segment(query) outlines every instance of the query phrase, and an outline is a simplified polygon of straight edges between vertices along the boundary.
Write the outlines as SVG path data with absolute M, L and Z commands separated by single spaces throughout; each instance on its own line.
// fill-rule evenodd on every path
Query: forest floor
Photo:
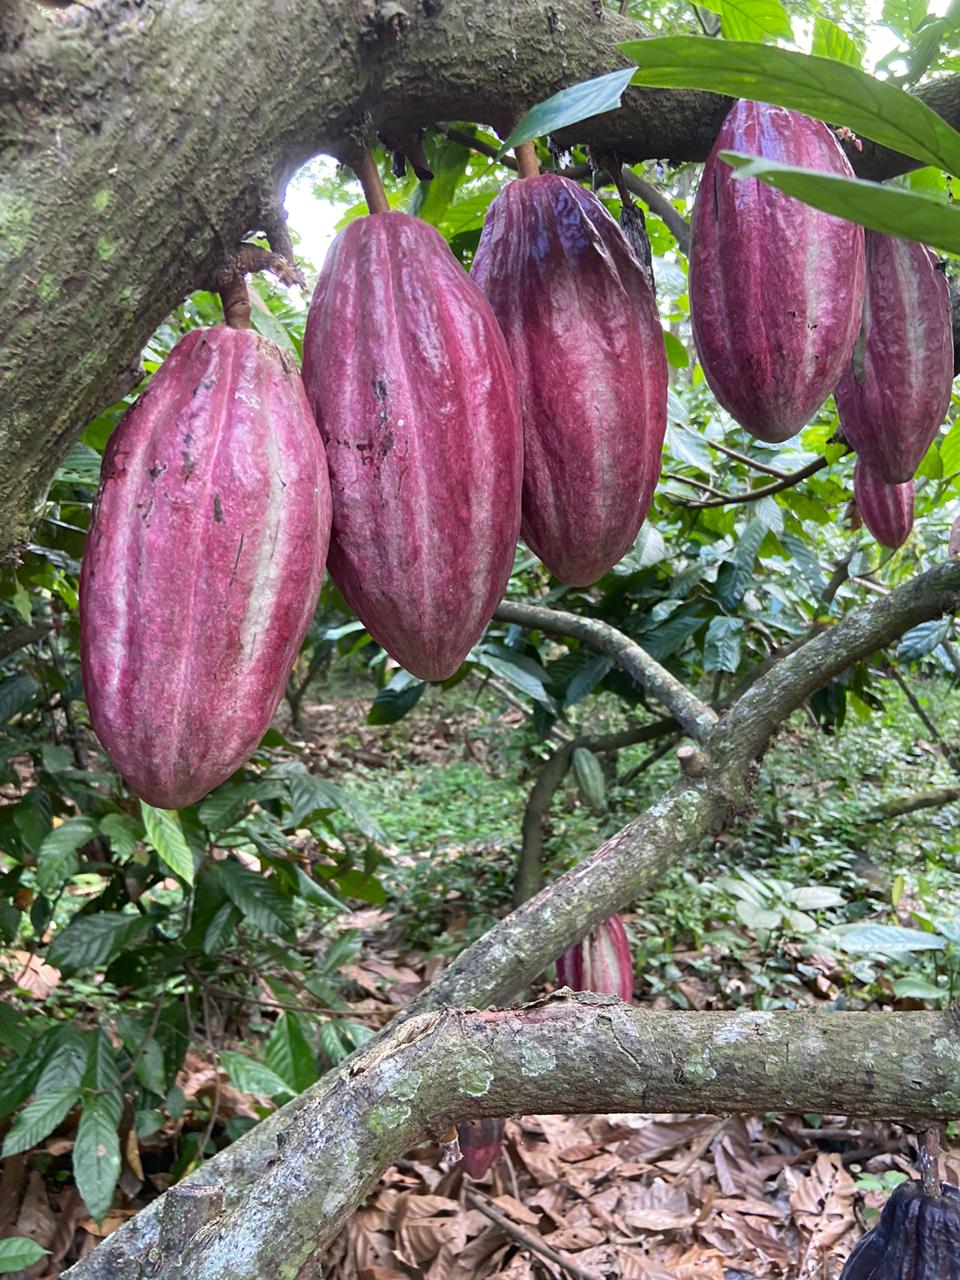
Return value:
M 509 1117 L 503 1149 L 489 1172 L 476 1182 L 464 1174 L 453 1144 L 424 1145 L 388 1171 L 352 1219 L 323 1264 L 327 1280 L 453 1280 L 629 1277 L 639 1280 L 837 1280 L 845 1258 L 897 1182 L 915 1174 L 914 1135 L 897 1126 L 837 1115 L 630 1115 Z M 957 782 L 939 747 L 894 686 L 885 686 L 886 707 L 865 732 L 855 721 L 829 736 L 798 715 L 767 756 L 755 811 L 673 870 L 624 916 L 636 958 L 635 1002 L 658 1008 L 938 1008 L 953 994 L 960 939 L 960 847 L 956 805 L 877 822 L 876 806 L 895 797 Z M 364 800 L 390 838 L 377 873 L 387 893 L 384 903 L 356 904 L 335 925 L 358 942 L 334 972 L 354 1020 L 375 1030 L 427 983 L 457 950 L 508 909 L 524 799 L 532 783 L 531 736 L 516 708 L 430 690 L 411 716 L 390 727 L 366 725 L 370 692 L 352 687 L 306 705 L 300 735 L 314 768 Z M 250 1055 L 270 1027 L 272 997 L 265 987 L 262 1008 L 239 1033 L 225 1024 L 222 1042 L 192 1048 L 180 1077 L 185 1110 L 139 1144 L 140 1187 L 99 1225 L 66 1185 L 59 1238 L 87 1231 L 89 1249 L 173 1179 L 178 1145 L 192 1126 L 220 1144 L 272 1104 L 229 1084 L 216 1058 L 240 1043 Z M 584 805 L 571 778 L 558 794 L 550 820 L 548 876 L 588 852 L 661 788 L 673 768 L 669 757 L 637 774 L 644 750 L 636 747 L 609 769 L 607 811 L 597 815 Z M 944 935 L 941 948 L 845 952 L 830 929 L 860 922 Z M 938 681 L 920 694 L 947 742 L 956 742 L 960 728 L 960 694 Z M 0 1184 L 0 1207 L 24 1179 L 39 1180 L 35 1151 L 7 1160 Z M 960 1126 L 950 1126 L 941 1169 L 948 1181 L 960 1185 Z M 54 1135 L 41 1148 L 50 1163 L 65 1155 L 71 1137 Z M 32 1183 L 22 1205 L 47 1213 L 42 1187 Z M 55 1249 L 44 1274 L 58 1274 Z

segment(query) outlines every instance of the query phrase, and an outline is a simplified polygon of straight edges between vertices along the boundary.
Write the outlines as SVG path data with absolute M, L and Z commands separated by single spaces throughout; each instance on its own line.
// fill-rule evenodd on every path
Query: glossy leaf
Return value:
M 622 93 L 633 78 L 632 68 L 624 68 L 572 86 L 553 95 L 526 112 L 500 148 L 499 155 L 503 156 L 513 148 L 554 131 L 619 107 Z

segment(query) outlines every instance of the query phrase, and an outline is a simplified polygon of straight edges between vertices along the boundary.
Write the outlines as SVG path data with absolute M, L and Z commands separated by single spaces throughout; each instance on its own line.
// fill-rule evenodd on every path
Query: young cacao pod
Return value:
M 107 753 L 132 789 L 151 805 L 175 809 L 193 803 L 237 769 L 256 748 L 276 709 L 319 595 L 330 528 L 329 483 L 320 440 L 293 360 L 253 331 L 219 328 L 192 330 L 177 344 L 114 432 L 103 459 L 101 483 L 87 537 L 80 584 L 81 661 L 84 687 L 92 724 Z
M 899 1184 L 889 1198 L 876 1225 L 861 1238 L 848 1258 L 839 1280 L 960 1280 L 960 1190 L 948 1184 L 941 1184 L 941 1194 L 937 1196 L 925 1195 L 919 1179 Z
M 851 355 L 860 326 L 864 275 L 863 228 L 819 211 L 753 178 L 741 179 L 719 156 L 720 151 L 734 151 L 852 177 L 852 167 L 826 124 L 780 107 L 741 99 L 727 115 L 703 171 L 691 221 L 690 294 L 692 328 L 703 371 L 718 401 L 741 425 L 762 441 L 781 442 L 797 434 L 833 391 Z
M 587 748 L 574 748 L 572 756 L 573 772 L 581 798 L 587 806 L 595 812 L 600 813 L 606 811 L 606 785 L 601 764 L 596 755 Z
M 400 212 L 388 212 L 356 219 L 336 237 L 321 271 L 309 313 L 304 340 L 303 377 L 328 454 L 333 502 L 333 524 L 328 568 L 343 595 L 377 641 L 411 674 L 432 681 L 446 678 L 456 670 L 489 621 L 510 576 L 519 529 L 522 440 L 515 377 L 506 347 L 488 302 L 432 226 Z
M 629 943 L 620 916 L 615 914 L 597 926 L 579 943 L 565 951 L 556 961 L 558 983 L 573 990 L 615 995 L 628 1002 L 632 1000 L 633 988 L 633 960 Z
M 667 369 L 660 321 L 650 284 L 619 227 L 593 195 L 567 178 L 548 174 L 512 181 L 490 206 L 470 273 L 489 298 L 504 333 L 517 372 L 524 428 L 523 540 L 560 580 L 576 587 L 592 583 L 621 558 L 632 545 L 649 508 L 659 475 L 666 422 Z
M 866 273 L 862 326 L 851 360 L 834 392 L 844 436 L 860 457 L 888 486 L 912 480 L 926 451 L 945 418 L 950 402 L 953 374 L 952 314 L 946 277 L 932 252 L 923 245 L 867 230 L 865 237 Z
M 912 531 L 914 516 L 914 480 L 894 485 L 885 483 L 862 458 L 857 458 L 854 469 L 854 498 L 856 507 L 863 523 L 878 542 L 891 549 L 900 547 Z
M 480 1179 L 492 1165 L 501 1151 L 506 1121 L 497 1117 L 462 1122 L 457 1125 L 457 1133 L 462 1162 L 465 1170 L 473 1179 Z

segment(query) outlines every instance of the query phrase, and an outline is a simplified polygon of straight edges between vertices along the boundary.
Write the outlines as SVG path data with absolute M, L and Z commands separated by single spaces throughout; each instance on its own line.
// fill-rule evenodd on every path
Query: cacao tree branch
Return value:
M 669 499 L 676 505 L 699 509 L 754 502 L 796 485 L 829 465 L 828 460 L 824 457 L 820 457 L 799 470 L 771 484 L 755 489 L 715 498 L 710 498 L 698 501 L 676 498 Z
M 742 1012 L 731 1014 L 650 1011 L 626 1006 L 612 997 L 564 992 L 522 1009 L 488 1013 L 447 1010 L 405 1022 L 207 1163 L 203 1169 L 140 1213 L 66 1274 L 73 1280 L 125 1280 L 144 1275 L 177 1275 L 178 1280 L 256 1280 L 261 1276 L 297 1274 L 337 1237 L 349 1215 L 382 1171 L 411 1147 L 465 1119 L 534 1112 L 818 1111 L 826 1098 L 837 1112 L 909 1120 L 944 1120 L 960 1111 L 960 1037 L 949 1013 Z
M 600 653 L 606 654 L 642 688 L 668 710 L 687 734 L 697 741 L 703 741 L 716 721 L 716 713 L 646 652 L 641 645 L 607 623 L 558 610 L 504 600 L 493 615 L 497 620 L 543 631 L 549 634 L 573 637 Z
M 748 467 L 761 473 L 770 475 L 783 480 L 791 479 L 790 474 L 774 466 L 764 463 L 734 450 L 718 442 L 711 440 L 707 442 L 710 448 Z
M 943 736 L 935 723 L 920 702 L 895 662 L 890 664 L 890 671 L 894 680 L 900 688 L 915 714 L 930 735 L 940 748 L 943 757 L 954 773 L 960 775 L 960 761 L 953 749 Z
M 921 792 L 915 795 L 892 799 L 881 804 L 872 812 L 866 815 L 866 820 L 871 822 L 884 821 L 929 808 L 941 808 L 960 799 L 960 786 L 952 786 L 944 788 Z

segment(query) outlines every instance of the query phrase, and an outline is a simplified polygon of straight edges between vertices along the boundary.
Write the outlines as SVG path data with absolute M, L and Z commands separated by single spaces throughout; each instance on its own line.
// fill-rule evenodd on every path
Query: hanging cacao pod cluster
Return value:
M 796 434 L 833 391 L 844 437 L 856 452 L 855 503 L 865 526 L 887 547 L 901 546 L 913 526 L 913 476 L 948 412 L 954 368 L 952 314 L 947 281 L 932 253 L 922 245 L 875 233 L 816 210 L 753 178 L 742 179 L 718 157 L 721 151 L 737 151 L 784 163 L 852 177 L 852 170 L 834 135 L 823 123 L 769 104 L 740 101 L 729 111 L 703 171 L 691 225 L 690 282 L 692 328 L 704 374 L 720 403 L 757 439 L 778 443 Z
M 960 1190 L 948 1184 L 941 1184 L 939 1196 L 926 1194 L 919 1179 L 900 1184 L 890 1196 L 876 1225 L 862 1237 L 848 1258 L 839 1280 L 960 1280 Z
M 631 948 L 620 916 L 615 914 L 599 924 L 581 941 L 561 954 L 556 961 L 558 983 L 575 991 L 587 991 L 618 996 L 626 1002 L 632 1001 L 634 972 Z

